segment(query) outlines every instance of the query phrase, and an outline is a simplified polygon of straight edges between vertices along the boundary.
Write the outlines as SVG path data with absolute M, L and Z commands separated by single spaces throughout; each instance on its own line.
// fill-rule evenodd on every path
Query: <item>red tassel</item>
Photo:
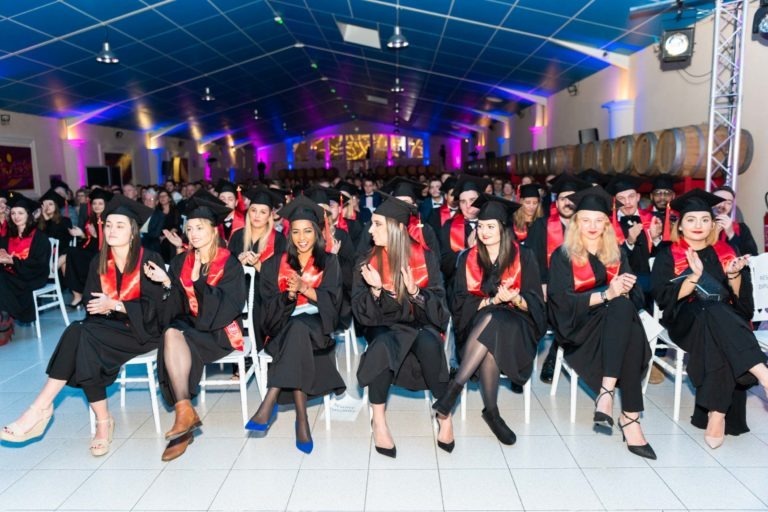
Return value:
M 236 195 L 237 199 L 236 206 L 235 210 L 241 213 L 245 214 L 247 210 L 242 193 L 242 189 L 240 185 L 237 186 L 237 191 Z
M 103 231 L 103 223 L 101 219 L 100 217 L 97 223 L 98 227 L 99 248 L 100 251 L 104 242 Z
M 671 239 L 670 211 L 671 209 L 670 205 L 668 204 L 665 210 L 665 215 L 662 241 L 670 241 Z
M 617 216 L 616 200 L 614 196 L 613 200 L 612 213 L 612 217 L 611 222 L 616 235 L 618 244 L 620 245 L 624 243 L 625 239 L 622 228 L 618 221 Z
M 336 227 L 348 232 L 348 224 L 346 219 L 344 216 L 344 209 L 343 194 L 340 194 L 339 199 L 339 212 Z

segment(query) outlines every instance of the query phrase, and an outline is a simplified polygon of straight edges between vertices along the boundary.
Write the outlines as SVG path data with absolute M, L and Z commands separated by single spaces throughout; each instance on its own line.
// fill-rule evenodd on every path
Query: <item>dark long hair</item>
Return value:
M 499 273 L 502 274 L 507 267 L 512 263 L 518 251 L 511 228 L 499 222 L 500 234 L 500 245 L 498 259 L 498 265 Z M 489 276 L 493 269 L 493 263 L 489 257 L 487 249 L 480 239 L 478 238 L 477 244 L 478 248 L 478 254 L 479 260 L 484 276 Z
M 23 233 L 20 234 L 17 227 L 10 217 L 10 212 L 7 218 L 8 233 L 10 237 L 28 236 L 30 232 L 35 225 L 35 221 L 32 214 L 27 209 L 28 216 L 27 221 L 23 229 Z
M 325 243 L 321 229 L 315 222 L 310 221 L 315 233 L 315 243 L 312 250 L 312 256 L 314 260 L 314 266 L 320 271 L 324 270 L 326 258 Z M 298 251 L 293 242 L 290 230 L 287 235 L 287 242 L 286 246 L 287 262 L 291 268 L 300 273 L 301 267 L 298 257 Z
M 139 263 L 139 257 L 141 246 L 141 242 L 138 223 L 132 218 L 128 217 L 130 222 L 131 236 L 128 255 L 123 274 L 131 273 Z M 98 273 L 101 275 L 107 273 L 107 262 L 111 248 L 105 241 L 102 245 L 99 256 L 99 260 Z

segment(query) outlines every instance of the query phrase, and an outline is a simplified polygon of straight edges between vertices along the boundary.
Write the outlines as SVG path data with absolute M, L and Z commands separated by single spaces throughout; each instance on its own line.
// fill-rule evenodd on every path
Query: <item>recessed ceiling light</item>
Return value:
M 274 18 L 274 21 L 277 23 L 282 25 L 284 23 L 282 18 L 280 15 L 276 15 Z
M 391 92 L 397 93 L 401 93 L 404 92 L 404 88 L 400 85 L 399 77 L 395 79 L 395 85 L 391 88 Z
M 304 48 L 304 43 L 298 41 L 294 43 L 294 47 L 297 48 Z
M 201 98 L 203 101 L 210 102 L 215 100 L 215 97 L 212 95 L 209 87 L 205 87 L 204 91 L 204 95 Z
M 502 99 L 495 96 L 489 96 L 485 98 L 487 99 L 486 100 L 492 103 L 500 103 L 504 101 Z
M 321 79 L 321 81 L 328 81 L 328 77 L 324 76 L 322 76 Z

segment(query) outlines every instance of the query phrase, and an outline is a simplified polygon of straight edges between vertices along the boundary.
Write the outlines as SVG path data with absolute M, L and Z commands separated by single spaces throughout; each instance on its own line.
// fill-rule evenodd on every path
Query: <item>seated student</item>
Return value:
M 40 199 L 41 206 L 40 215 L 37 225 L 38 229 L 45 233 L 49 239 L 53 238 L 59 240 L 59 256 L 57 264 L 57 268 L 65 272 L 66 257 L 72 237 L 70 233 L 72 226 L 70 219 L 61 215 L 61 211 L 65 206 L 65 200 L 62 196 L 51 189 L 44 194 Z
M 267 393 L 256 413 L 246 425 L 246 430 L 267 431 L 277 415 L 277 403 L 294 403 L 296 410 L 296 448 L 310 454 L 313 447 L 306 406 L 309 397 L 322 396 L 331 392 L 342 394 L 346 387 L 335 365 L 333 333 L 338 323 L 342 297 L 341 270 L 335 254 L 326 252 L 325 241 L 322 234 L 325 217 L 324 210 L 305 196 L 300 196 L 281 210 L 281 215 L 289 220 L 291 224 L 285 252 L 278 258 L 273 258 L 264 266 L 260 289 L 263 305 L 262 326 L 268 338 L 265 349 L 273 359 L 269 366 Z M 313 304 L 318 310 L 317 314 L 297 313 L 297 308 Z
M 516 210 L 514 214 L 513 225 L 515 236 L 518 242 L 523 242 L 527 239 L 529 230 L 534 221 L 543 217 L 543 213 L 539 191 L 540 187 L 536 184 L 529 184 L 519 186 L 520 206 L 522 207 Z
M 353 314 L 358 323 L 364 327 L 364 335 L 370 345 L 361 357 L 357 373 L 358 385 L 368 388 L 373 415 L 372 426 L 376 451 L 384 456 L 396 457 L 396 447 L 386 423 L 385 409 L 389 388 L 393 383 L 411 390 L 430 390 L 437 399 L 443 396 L 449 377 L 440 333 L 445 331 L 449 318 L 437 255 L 410 237 L 407 227 L 415 207 L 390 196 L 373 212 L 370 232 L 374 246 L 356 265 L 352 297 Z M 451 416 L 439 417 L 438 447 L 449 452 L 453 450 L 454 445 Z
M 758 254 L 758 249 L 754 238 L 746 223 L 734 221 L 731 216 L 734 205 L 735 194 L 732 188 L 728 186 L 720 186 L 711 193 L 721 198 L 721 202 L 714 206 L 715 222 L 718 234 L 720 240 L 726 241 L 742 256 Z
M 46 284 L 50 271 L 51 246 L 48 237 L 36 227 L 33 214 L 41 205 L 17 193 L 13 193 L 9 203 L 10 211 L 6 237 L 0 237 L 0 346 L 9 342 L 14 333 L 14 321 L 31 322 L 35 320 L 35 308 L 32 293 Z
M 194 439 L 194 432 L 203 424 L 190 401 L 196 396 L 204 365 L 217 360 L 236 350 L 243 350 L 242 311 L 246 301 L 245 278 L 241 263 L 221 243 L 217 226 L 232 211 L 208 192 L 200 190 L 188 200 L 186 232 L 191 249 L 174 257 L 170 265 L 170 275 L 161 267 L 151 264 L 150 279 L 172 289 L 166 307 L 166 329 L 158 353 L 158 379 L 161 392 L 166 402 L 174 405 L 175 417 L 173 427 L 164 435 L 169 442 L 161 458 L 165 461 L 173 460 L 183 454 Z
M 440 416 L 448 415 L 462 389 L 473 374 L 479 373 L 484 408 L 481 415 L 501 443 L 509 445 L 514 444 L 516 436 L 500 416 L 497 401 L 500 373 L 507 375 L 513 383 L 522 386 L 528 381 L 532 373 L 536 347 L 547 326 L 546 311 L 535 257 L 529 249 L 521 247 L 514 239 L 512 215 L 521 205 L 494 196 L 482 195 L 472 205 L 479 209 L 477 230 L 478 236 L 477 245 L 459 256 L 452 303 L 453 315 L 457 319 L 456 334 L 464 339 L 465 351 L 455 379 L 449 383 L 447 391 L 433 406 Z
M 84 292 L 87 313 L 84 321 L 74 322 L 64 331 L 49 361 L 47 369 L 48 379 L 28 410 L 14 422 L 3 429 L 0 438 L 7 442 L 22 443 L 43 435 L 52 416 L 54 400 L 66 385 L 82 389 L 96 417 L 96 431 L 89 448 L 94 457 L 104 456 L 109 450 L 115 423 L 108 409 L 106 390 L 116 379 L 123 364 L 135 356 L 146 353 L 158 348 L 162 331 L 161 322 L 164 290 L 160 285 L 149 280 L 147 276 L 151 269 L 151 263 L 162 266 L 162 258 L 157 254 L 140 247 L 139 227 L 152 215 L 152 210 L 117 194 L 109 203 L 105 211 L 104 243 L 97 259 L 93 259 Z
M 752 286 L 747 257 L 739 256 L 730 244 L 718 239 L 716 221 L 711 209 L 723 199 L 697 188 L 673 200 L 670 206 L 679 213 L 679 220 L 673 225 L 671 245 L 662 248 L 656 258 L 652 272 L 653 297 L 663 311 L 662 324 L 668 329 L 671 339 L 690 354 L 686 371 L 696 390 L 696 406 L 692 419 L 693 425 L 706 430 L 703 438 L 713 450 L 723 443 L 725 435 L 738 435 L 749 431 L 746 422 L 746 390 L 758 382 L 768 391 L 768 368 L 765 364 L 766 359 L 752 331 L 750 323 L 754 307 Z
M 575 206 L 575 212 L 569 223 L 564 242 L 552 255 L 549 276 L 548 294 L 549 316 L 557 341 L 564 349 L 566 360 L 596 394 L 594 420 L 596 425 L 612 429 L 614 422 L 612 415 L 614 394 L 617 387 L 621 388 L 622 410 L 618 423 L 630 452 L 643 458 L 656 459 L 656 454 L 645 440 L 639 421 L 640 413 L 643 409 L 642 381 L 646 373 L 650 356 L 650 349 L 638 311 L 643 306 L 643 295 L 617 242 L 615 230 L 610 221 L 612 198 L 598 185 L 573 194 L 570 198 Z

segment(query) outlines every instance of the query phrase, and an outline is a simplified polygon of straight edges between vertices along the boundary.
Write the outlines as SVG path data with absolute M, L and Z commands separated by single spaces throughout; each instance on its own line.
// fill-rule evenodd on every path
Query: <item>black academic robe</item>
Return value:
M 549 266 L 547 260 L 547 239 L 548 217 L 544 216 L 535 220 L 529 227 L 528 235 L 525 241 L 524 245 L 532 250 L 536 258 L 542 284 L 547 284 L 549 281 Z M 561 220 L 561 225 L 564 239 L 566 227 Z
M 267 338 L 265 349 L 273 358 L 269 366 L 267 387 L 282 389 L 278 401 L 282 403 L 293 403 L 292 391 L 299 388 L 310 397 L 322 396 L 332 392 L 340 395 L 347 388 L 336 367 L 334 354 L 335 342 L 332 335 L 337 326 L 342 298 L 341 281 L 341 271 L 338 260 L 334 254 L 327 254 L 321 282 L 315 290 L 317 301 L 309 304 L 316 306 L 319 312 L 315 314 L 302 313 L 293 316 L 298 302 L 289 300 L 287 291 L 281 292 L 278 285 L 278 277 L 281 257 L 271 257 L 262 268 L 263 277 L 260 286 L 263 313 L 261 317 L 261 326 Z
M 703 264 L 705 272 L 721 285 L 727 296 L 725 301 L 705 301 L 694 295 L 678 300 L 682 279 L 675 282 L 674 261 L 670 247 L 664 247 L 656 257 L 652 274 L 653 295 L 663 314 L 661 322 L 668 330 L 671 339 L 689 354 L 687 373 L 696 390 L 696 409 L 692 423 L 702 428 L 706 427 L 706 413 L 710 410 L 726 413 L 726 433 L 734 435 L 749 431 L 746 422 L 746 387 L 756 382 L 747 372 L 749 368 L 766 360 L 751 329 L 750 322 L 754 307 L 752 285 L 748 269 L 742 272 L 739 296 L 734 295 L 714 249 L 707 247 L 697 252 Z
M 759 254 L 756 242 L 748 226 L 744 223 L 739 222 L 739 235 L 735 234 L 732 238 L 726 240 L 736 251 L 740 255 L 755 255 Z
M 368 342 L 368 348 L 361 357 L 357 373 L 357 379 L 360 386 L 367 386 L 384 371 L 391 370 L 394 374 L 394 384 L 412 390 L 424 390 L 428 389 L 423 377 L 420 363 L 412 353 L 410 348 L 421 333 L 426 333 L 434 338 L 436 343 L 441 343 L 441 333 L 445 332 L 450 318 L 437 255 L 434 251 L 424 251 L 428 274 L 428 285 L 421 288 L 420 295 L 424 300 L 413 303 L 406 298 L 402 303 L 383 291 L 378 299 L 374 297 L 360 272 L 355 272 L 352 296 L 352 308 L 354 317 L 364 330 L 363 334 Z M 440 382 L 447 382 L 449 378 L 446 359 L 442 357 L 437 361 L 421 362 L 440 366 Z M 365 254 L 354 267 L 359 268 L 369 259 Z
M 71 323 L 63 333 L 49 361 L 47 372 L 52 378 L 66 379 L 70 387 L 107 387 L 115 381 L 123 364 L 134 357 L 159 348 L 162 340 L 164 310 L 166 303 L 163 299 L 164 291 L 161 285 L 148 279 L 143 270 L 144 263 L 151 261 L 163 268 L 164 263 L 158 254 L 145 249 L 139 266 L 140 276 L 140 298 L 131 301 L 123 300 L 125 311 L 121 313 L 113 312 L 108 316 L 87 314 L 84 320 Z M 95 292 L 103 292 L 98 267 L 99 259 L 93 258 L 84 291 L 84 302 L 91 300 Z M 71 360 L 74 356 L 75 365 L 68 376 L 57 375 L 61 367 L 58 360 L 63 359 Z M 119 292 L 123 283 L 123 275 L 117 270 L 115 288 Z
M 51 246 L 48 237 L 39 230 L 35 228 L 28 256 L 24 259 L 13 257 L 13 264 L 0 265 L 0 311 L 5 311 L 18 321 L 25 322 L 31 322 L 35 320 L 35 312 L 32 292 L 46 284 L 50 273 Z M 9 236 L 0 238 L 0 248 L 8 250 Z
M 257 350 L 261 351 L 264 347 L 264 342 L 265 334 L 261 326 L 262 303 L 260 291 L 261 271 L 255 270 L 254 295 L 251 312 L 254 328 L 257 332 L 254 340 Z M 245 251 L 244 246 L 244 236 L 245 230 L 241 229 L 233 234 L 228 248 L 235 257 Z M 274 254 L 262 264 L 262 271 L 266 262 L 275 258 L 279 259 L 285 251 L 286 243 L 285 237 L 280 233 L 276 231 L 274 243 Z M 258 253 L 258 247 L 253 243 L 248 250 Z
M 441 244 L 436 233 L 429 224 L 422 224 L 422 233 L 427 250 L 428 249 L 433 252 L 439 259 L 441 256 Z M 369 253 L 373 246 L 369 230 L 370 228 L 370 223 L 365 225 L 365 226 L 356 249 L 356 255 L 358 259 Z
M 69 232 L 72 227 L 72 223 L 70 219 L 63 216 L 58 223 L 50 219 L 45 221 L 44 220 L 45 226 L 43 232 L 47 235 L 49 239 L 53 238 L 59 240 L 59 256 L 67 254 L 72 237 Z
M 175 229 L 177 233 L 181 233 L 181 217 L 178 209 L 173 207 L 169 209 L 169 213 L 164 215 L 164 219 L 161 231 L 158 236 L 163 236 L 162 230 L 166 230 L 171 231 Z M 176 254 L 176 247 L 169 242 L 167 238 L 163 238 L 160 242 L 160 253 L 166 263 L 170 263 L 170 262 Z M 162 212 L 162 207 L 158 209 Z
M 441 253 L 440 268 L 447 283 L 449 290 L 456 271 L 456 265 L 458 256 L 461 251 L 454 251 L 450 242 L 450 235 L 453 218 L 444 223 L 440 232 L 440 241 L 439 245 Z M 476 221 L 474 229 L 468 220 L 464 218 L 464 232 L 463 245 L 465 249 L 468 248 L 467 241 L 473 230 L 476 229 Z M 457 215 L 461 212 L 457 212 Z
M 593 293 L 606 289 L 608 284 L 606 268 L 597 257 L 590 254 L 588 259 L 595 277 L 595 287 L 584 291 L 575 291 L 572 263 L 562 246 L 552 254 L 547 292 L 549 319 L 555 333 L 556 340 L 563 349 L 566 360 L 595 393 L 599 393 L 603 377 L 618 377 L 617 387 L 622 389 L 623 410 L 634 412 L 642 411 L 642 380 L 646 374 L 651 352 L 638 311 L 643 305 L 643 293 L 636 283 L 627 297 L 618 297 L 604 304 L 589 306 L 590 297 Z M 618 275 L 631 272 L 626 256 L 622 255 Z
M 657 246 L 651 243 L 649 248 L 648 234 L 644 228 L 638 236 L 634 244 L 631 248 L 626 241 L 621 246 L 623 252 L 625 253 L 632 272 L 640 277 L 650 275 L 650 269 L 649 258 L 654 257 L 657 250 Z M 639 217 L 634 215 L 632 219 L 625 216 L 618 219 L 619 223 L 626 240 L 632 223 L 639 223 Z M 649 288 L 644 282 L 640 284 L 645 290 Z
M 172 288 L 166 305 L 164 326 L 181 330 L 193 356 L 189 379 L 189 389 L 192 397 L 196 396 L 204 365 L 217 360 L 229 354 L 234 350 L 225 332 L 226 327 L 235 322 L 243 333 L 241 316 L 247 297 L 247 293 L 244 273 L 241 265 L 233 254 L 226 261 L 222 278 L 214 287 L 206 283 L 207 275 L 202 273 L 193 285 L 198 304 L 198 316 L 191 315 L 188 299 L 180 281 L 180 274 L 187 252 L 178 255 L 171 261 L 169 275 L 172 282 Z M 158 380 L 162 394 L 167 403 L 172 404 L 176 402 L 165 365 L 162 344 L 158 353 Z
M 351 240 L 353 248 L 356 248 L 363 233 L 364 227 L 362 222 L 358 219 L 344 219 L 347 224 L 347 232 Z
M 527 303 L 528 312 L 518 309 L 509 304 L 488 306 L 478 311 L 479 304 L 486 297 L 494 297 L 501 281 L 501 272 L 496 264 L 493 271 L 482 277 L 481 289 L 485 297 L 472 294 L 467 290 L 466 271 L 469 251 L 462 253 L 459 257 L 451 304 L 451 309 L 456 320 L 455 327 L 457 347 L 465 346 L 467 338 L 474 328 L 486 320 L 487 314 L 491 317 L 482 332 L 477 333 L 479 341 L 485 345 L 493 355 L 501 372 L 509 377 L 512 382 L 521 385 L 525 384 L 531 376 L 538 341 L 545 332 L 547 325 L 546 308 L 543 297 L 536 260 L 532 252 L 524 247 L 520 247 L 520 257 L 521 273 L 520 294 Z
M 94 226 L 96 230 L 96 235 L 88 239 L 88 232 L 86 227 L 87 217 L 81 217 L 80 228 L 85 233 L 85 238 L 77 238 L 77 245 L 74 247 L 70 247 L 67 253 L 67 263 L 65 277 L 65 281 L 66 287 L 73 291 L 82 293 L 87 279 L 91 261 L 99 252 L 99 234 L 97 225 Z

